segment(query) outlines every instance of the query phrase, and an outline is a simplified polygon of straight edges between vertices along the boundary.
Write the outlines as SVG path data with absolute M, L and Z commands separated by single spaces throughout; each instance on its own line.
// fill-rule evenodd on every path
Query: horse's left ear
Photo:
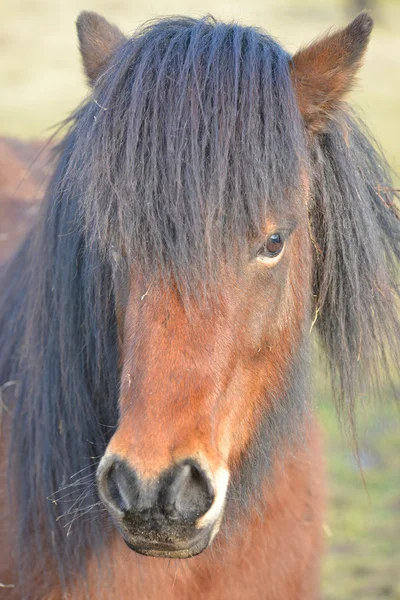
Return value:
M 322 38 L 299 50 L 294 56 L 291 62 L 291 75 L 295 90 L 299 107 L 308 129 L 313 133 L 324 130 L 326 123 L 334 114 L 344 96 L 353 86 L 365 52 L 373 25 L 373 19 L 366 13 L 361 13 L 345 28 Z
M 80 51 L 82 58 L 84 69 L 90 85 L 94 85 L 95 81 L 101 73 L 107 66 L 116 49 L 126 41 L 126 39 L 122 32 L 114 25 L 109 23 L 105 18 L 94 12 L 82 11 L 79 16 L 76 23 L 79 42 Z

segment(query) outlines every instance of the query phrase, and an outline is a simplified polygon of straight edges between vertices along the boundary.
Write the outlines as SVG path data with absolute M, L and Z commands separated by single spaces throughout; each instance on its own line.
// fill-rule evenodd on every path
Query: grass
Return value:
M 328 394 L 317 393 L 317 397 L 322 397 L 318 410 L 325 434 L 328 477 L 328 503 L 326 519 L 327 552 L 323 566 L 324 600 L 374 600 L 379 599 L 400 600 L 400 435 L 399 407 L 389 400 L 381 406 L 373 405 L 360 407 L 358 428 L 361 470 L 340 429 L 333 404 Z
M 57 0 L 17 0 L 3 4 L 0 28 L 0 133 L 22 137 L 46 137 L 50 126 L 62 120 L 82 99 L 86 92 L 77 49 L 74 20 L 81 9 L 97 10 L 118 24 L 126 32 L 133 31 L 144 21 L 159 15 L 181 13 L 199 16 L 209 12 L 218 17 L 259 25 L 272 32 L 291 52 L 334 24 L 345 23 L 350 17 L 345 8 L 345 1 L 289 0 L 253 0 L 245 3 L 238 0 L 172 0 L 139 0 L 133 4 L 123 0 Z M 325 386 L 325 378 L 320 376 L 315 391 L 321 422 L 325 431 L 328 480 L 328 507 L 326 520 L 327 552 L 323 567 L 324 600 L 400 600 L 400 420 L 397 408 L 390 401 L 372 409 L 365 406 L 359 413 L 360 456 L 366 488 L 351 451 L 340 430 L 333 405 Z M 400 18 L 400 3 L 377 1 L 378 19 L 358 88 L 353 94 L 353 99 L 383 147 L 391 164 L 400 172 L 400 127 L 399 108 L 400 86 L 400 38 L 397 31 Z

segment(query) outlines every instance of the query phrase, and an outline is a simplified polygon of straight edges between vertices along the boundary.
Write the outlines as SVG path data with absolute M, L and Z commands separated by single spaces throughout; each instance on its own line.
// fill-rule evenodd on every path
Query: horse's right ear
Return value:
M 290 65 L 292 78 L 300 110 L 308 130 L 312 133 L 317 133 L 324 130 L 329 120 L 335 117 L 336 112 L 345 96 L 353 87 L 366 50 L 373 25 L 373 19 L 366 13 L 361 13 L 345 28 L 325 36 L 298 51 L 293 57 Z
M 93 86 L 100 73 L 106 68 L 113 54 L 117 48 L 123 44 L 126 39 L 122 32 L 114 25 L 109 23 L 106 19 L 94 12 L 82 11 L 79 16 L 76 23 L 79 42 L 80 51 L 82 58 L 84 69 L 90 85 Z

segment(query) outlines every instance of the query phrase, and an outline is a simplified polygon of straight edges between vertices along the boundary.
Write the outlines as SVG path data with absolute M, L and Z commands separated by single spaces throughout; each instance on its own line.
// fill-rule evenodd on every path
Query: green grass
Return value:
M 241 0 L 152 0 L 129 3 L 124 0 L 44 0 L 40 3 L 34 0 L 14 0 L 3 4 L 0 28 L 0 133 L 24 137 L 46 137 L 49 127 L 63 119 L 82 99 L 86 93 L 77 50 L 74 22 L 81 9 L 93 9 L 103 13 L 129 33 L 144 21 L 157 15 L 182 13 L 198 16 L 210 12 L 219 17 L 261 26 L 272 32 L 291 52 L 334 24 L 346 23 L 350 16 L 344 11 L 345 1 L 287 0 L 255 0 L 246 3 Z M 364 408 L 359 411 L 359 430 L 362 465 L 366 489 L 350 448 L 341 433 L 332 403 L 324 385 L 325 378 L 320 377 L 316 386 L 316 397 L 321 421 L 325 431 L 328 480 L 328 504 L 326 522 L 327 553 L 323 567 L 324 600 L 400 600 L 400 422 L 398 410 L 390 401 L 372 409 Z M 392 165 L 400 172 L 400 37 L 398 33 L 400 2 L 378 2 L 379 18 L 360 79 L 360 86 L 353 94 L 353 99 L 384 149 Z
M 382 400 L 373 402 L 367 398 L 357 411 L 357 428 L 359 452 L 359 464 L 352 449 L 351 435 L 341 430 L 328 385 L 328 379 L 320 367 L 316 378 L 314 395 L 320 420 L 325 434 L 325 448 L 327 460 L 328 484 L 328 498 L 325 529 L 327 552 L 323 566 L 324 600 L 374 600 L 379 599 L 400 600 L 400 407 L 394 402 L 390 388 L 381 390 Z
M 326 519 L 327 545 L 328 550 L 323 567 L 325 600 L 369 599 L 386 598 L 392 600 L 400 600 L 400 424 L 398 407 L 389 401 L 385 406 L 359 410 L 359 435 L 361 471 L 350 448 L 340 431 L 333 405 L 329 398 L 325 398 L 318 410 L 326 436 L 326 446 L 328 477 L 328 507 Z

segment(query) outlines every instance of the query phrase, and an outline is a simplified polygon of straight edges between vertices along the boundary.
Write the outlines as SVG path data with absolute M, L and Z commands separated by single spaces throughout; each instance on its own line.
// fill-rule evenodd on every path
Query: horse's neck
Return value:
M 319 556 L 321 555 L 323 490 L 323 478 L 319 434 L 316 425 L 311 425 L 308 448 L 303 447 L 283 465 L 276 465 L 273 485 L 265 483 L 264 503 L 256 507 L 250 503 L 241 521 L 229 532 L 229 527 L 218 535 L 211 547 L 199 556 L 183 561 L 149 558 L 136 555 L 126 547 L 117 533 L 99 560 L 93 558 L 89 564 L 87 585 L 89 590 L 88 597 L 100 600 L 173 600 L 243 600 L 284 600 L 310 600 L 317 597 Z M 82 586 L 79 592 L 71 597 L 77 600 L 85 597 Z

